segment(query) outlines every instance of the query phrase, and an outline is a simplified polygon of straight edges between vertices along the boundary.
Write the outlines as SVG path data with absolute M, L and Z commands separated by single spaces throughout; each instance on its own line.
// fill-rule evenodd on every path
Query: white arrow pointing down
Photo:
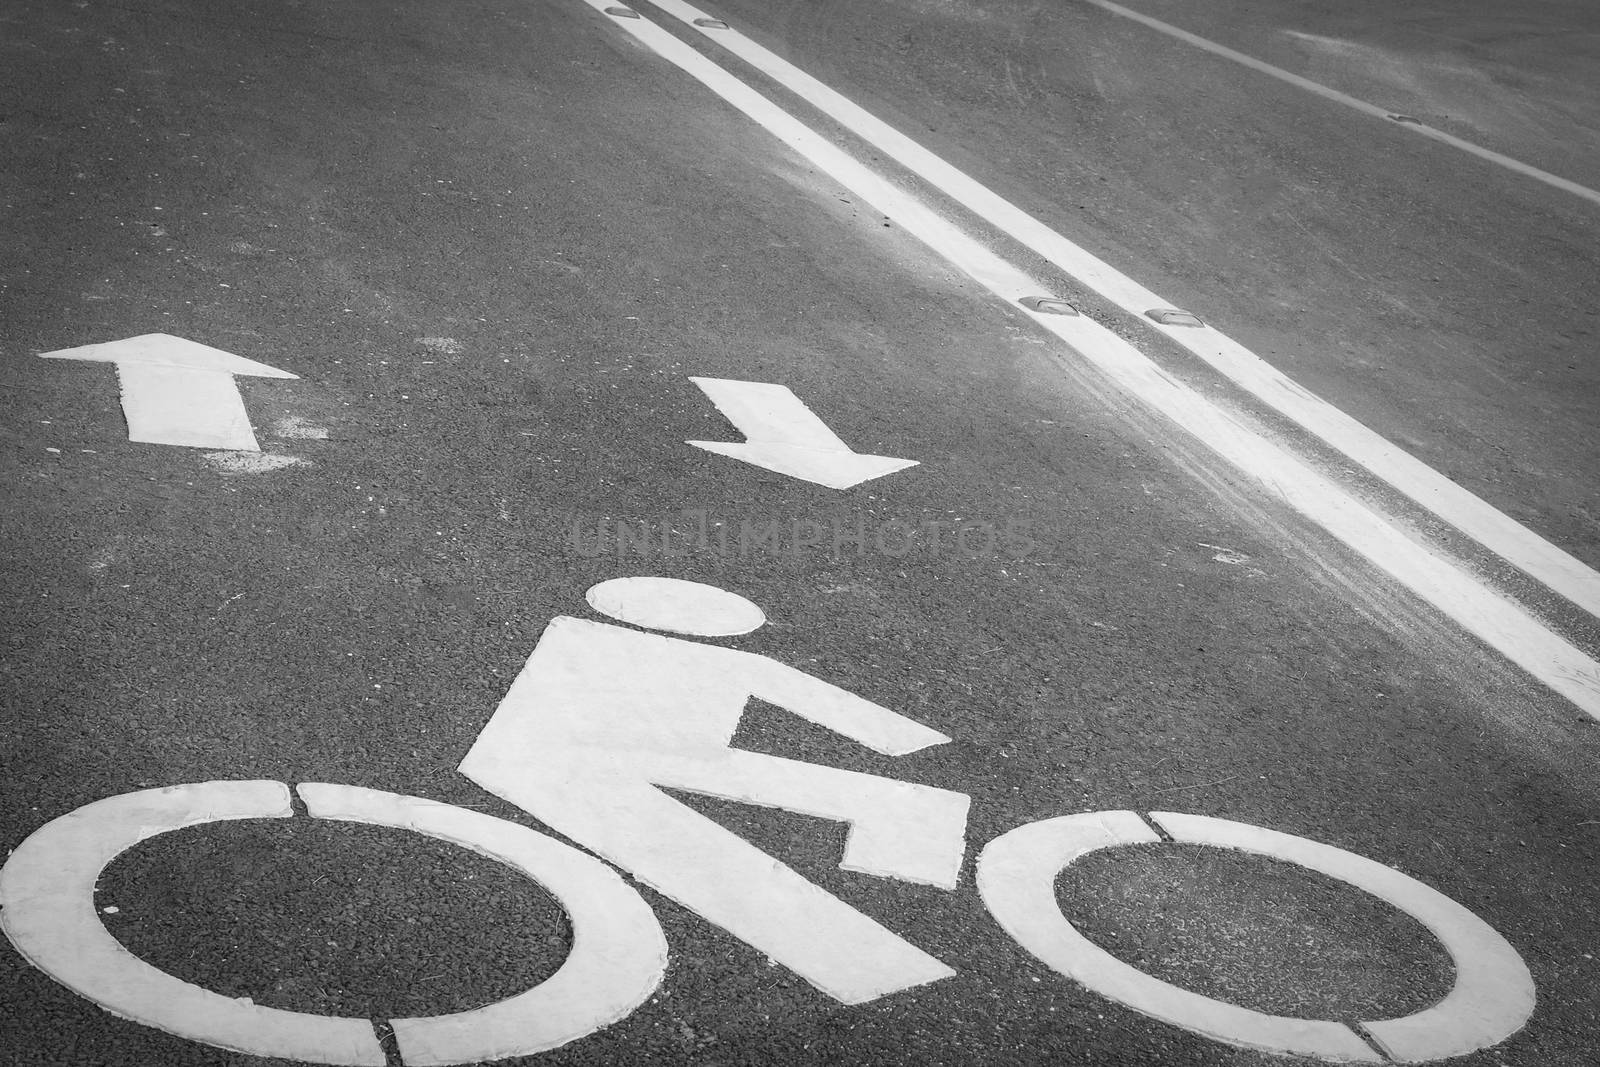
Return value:
M 784 385 L 697 377 L 690 378 L 747 438 L 745 442 L 687 441 L 691 445 L 786 475 L 841 490 L 917 464 L 915 460 L 855 453 Z
M 46 353 L 41 358 L 110 362 L 117 366 L 121 389 L 121 399 L 131 441 L 169 445 L 241 451 L 260 451 L 234 377 L 240 375 L 293 379 L 296 375 L 211 347 L 171 335 L 149 334 L 121 340 Z

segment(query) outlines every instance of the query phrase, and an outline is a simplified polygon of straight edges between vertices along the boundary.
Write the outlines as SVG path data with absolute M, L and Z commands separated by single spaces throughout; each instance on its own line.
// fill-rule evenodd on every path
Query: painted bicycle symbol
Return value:
M 412 830 L 489 856 L 536 881 L 560 902 L 573 923 L 572 950 L 555 974 L 531 989 L 480 1009 L 389 1022 L 408 1067 L 469 1063 L 537 1053 L 580 1038 L 629 1015 L 651 996 L 664 976 L 669 944 L 649 903 L 602 859 L 735 935 L 843 1004 L 859 1004 L 951 976 L 955 970 L 663 791 L 672 789 L 809 814 L 849 825 L 841 868 L 955 890 L 966 847 L 967 795 L 935 787 L 731 748 L 748 699 L 755 696 L 887 756 L 902 756 L 951 738 L 769 657 L 692 639 L 748 634 L 766 622 L 759 606 L 725 589 L 673 579 L 637 576 L 604 582 L 587 591 L 589 605 L 615 622 L 556 617 L 462 763 L 461 773 L 596 855 L 507 820 L 429 800 L 346 785 L 300 784 L 292 788 L 312 817 Z M 1157 1019 L 1236 1046 L 1348 1062 L 1420 1062 L 1459 1055 L 1499 1043 L 1525 1025 L 1536 1002 L 1533 981 L 1520 955 L 1499 933 L 1463 906 L 1395 869 L 1329 845 L 1255 826 L 1192 814 L 1104 811 L 1045 818 L 989 841 L 977 862 L 977 889 L 997 924 L 1041 962 L 1088 989 Z M 1054 885 L 1060 870 L 1095 850 L 1163 841 L 1242 850 L 1306 867 L 1370 893 L 1417 919 L 1437 937 L 1456 964 L 1455 986 L 1440 1002 L 1409 1017 L 1360 1023 L 1368 1039 L 1343 1022 L 1267 1015 L 1176 987 L 1124 963 L 1075 930 L 1056 905 Z M 130 954 L 101 924 L 92 895 L 101 872 L 116 856 L 152 836 L 209 822 L 292 816 L 291 788 L 275 781 L 219 781 L 129 793 L 90 803 L 43 826 L 18 847 L 0 872 L 0 924 L 17 949 L 43 972 L 113 1013 L 214 1047 L 315 1063 L 383 1067 L 387 1058 L 370 1020 L 300 1013 L 228 998 L 168 974 Z

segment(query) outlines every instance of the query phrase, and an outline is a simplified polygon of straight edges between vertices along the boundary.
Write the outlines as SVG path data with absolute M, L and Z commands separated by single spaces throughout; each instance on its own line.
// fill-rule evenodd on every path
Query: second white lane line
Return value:
M 1581 608 L 1600 619 L 1600 573 L 1298 384 L 1244 346 L 1211 326 L 1162 323 L 1149 317 L 1149 311 L 1173 305 L 824 84 L 736 30 L 698 24 L 707 15 L 684 0 L 650 0 L 653 4 L 758 70 L 881 151 L 991 225 L 1133 316 L 1146 327 L 1160 331 L 1266 404 L 1333 447 L 1418 504 Z
M 1600 720 L 1600 664 L 1511 600 L 1485 585 L 1465 569 L 1412 539 L 1398 526 L 1299 459 L 1245 426 L 1186 385 L 1172 378 L 1125 340 L 1088 317 L 1034 312 L 1034 321 L 1063 340 L 1109 380 L 1198 439 L 1277 498 L 1320 525 L 1346 545 L 1591 716 Z M 1001 299 L 1014 304 L 1041 291 L 1037 282 L 912 196 L 869 169 L 699 51 L 650 20 L 609 15 L 607 0 L 582 0 L 644 46 L 690 75 Z
M 1600 192 L 1503 154 L 1337 90 L 1109 0 L 1085 0 L 1105 11 L 1131 20 L 1178 40 L 1367 115 L 1380 119 L 1416 135 L 1431 139 L 1503 168 L 1600 205 Z

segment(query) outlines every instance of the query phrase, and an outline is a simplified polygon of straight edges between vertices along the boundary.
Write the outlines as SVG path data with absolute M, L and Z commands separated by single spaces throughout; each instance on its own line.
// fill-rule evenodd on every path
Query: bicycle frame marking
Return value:
M 807 814 L 849 824 L 842 868 L 953 889 L 962 858 L 969 797 L 953 791 L 728 747 L 749 699 L 756 695 L 885 755 L 901 755 L 950 740 L 944 735 L 767 656 L 570 617 L 556 617 L 459 768 L 463 774 L 774 959 L 841 1003 L 858 1003 L 954 975 L 954 970 L 724 827 L 663 792 L 665 787 Z

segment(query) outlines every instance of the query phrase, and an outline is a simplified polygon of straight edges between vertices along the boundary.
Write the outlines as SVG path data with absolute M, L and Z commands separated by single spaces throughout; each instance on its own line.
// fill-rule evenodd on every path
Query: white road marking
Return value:
M 167 334 L 151 334 L 46 353 L 41 358 L 109 362 L 116 364 L 121 385 L 121 398 L 131 441 L 179 446 L 259 452 L 259 447 L 233 376 L 244 375 L 292 379 L 297 376 L 205 345 Z
M 1322 526 L 1350 548 L 1593 717 L 1600 718 L 1600 664 L 1513 601 L 1488 587 L 1462 566 L 1414 540 L 1403 529 L 1304 462 L 1241 423 L 1193 389 L 1171 377 L 1122 338 L 1089 317 L 1032 314 L 1034 323 L 1059 337 L 1113 383 L 1190 434 L 1286 504 Z M 1008 304 L 1042 291 L 1038 283 L 917 199 L 875 173 L 716 63 L 650 20 L 616 21 L 615 26 L 689 74 Z M 1215 331 L 1170 326 L 1174 338 Z M 1579 571 L 1595 574 L 1573 560 Z
M 1395 111 L 1377 106 L 1167 23 L 1108 0 L 1085 0 L 1099 8 L 1140 23 L 1159 32 L 1352 109 L 1383 120 L 1390 125 L 1442 143 L 1509 170 L 1600 205 L 1600 192 L 1425 124 L 1406 115 L 1404 121 L 1397 120 Z
M 420 798 L 343 785 L 303 784 L 296 787 L 311 816 L 405 829 L 450 842 L 503 863 L 543 886 L 564 908 L 572 925 L 572 948 L 557 971 L 534 988 L 485 1007 L 445 1015 L 390 1020 L 406 1067 L 436 1067 L 526 1056 L 566 1044 L 628 1016 L 653 995 L 664 975 L 669 946 L 651 907 L 609 867 L 581 851 L 528 828 L 475 811 Z
M 50 977 L 116 1015 L 220 1048 L 326 1064 L 383 1067 L 387 1060 L 367 1018 L 338 1018 L 284 1011 L 230 998 L 181 980 L 133 956 L 105 928 L 95 911 L 94 890 L 101 871 L 115 856 L 150 836 L 218 820 L 289 817 L 293 814 L 287 785 L 268 781 L 238 781 L 179 786 L 126 794 L 88 804 L 43 826 L 17 847 L 0 873 L 0 925 L 21 954 Z
M 1148 312 L 1171 304 L 827 86 L 735 30 L 706 30 L 695 26 L 697 32 L 756 68 L 955 200 L 982 219 L 1132 315 L 1147 328 L 1159 330 L 1237 384 L 1426 509 L 1590 613 L 1600 618 L 1600 573 L 1307 390 L 1242 345 L 1210 326 L 1163 325 L 1147 317 Z M 690 25 L 702 13 L 683 0 L 652 0 L 657 6 Z
M 1267 1015 L 1185 990 L 1132 967 L 1083 936 L 1063 916 L 1055 898 L 1055 880 L 1063 868 L 1093 851 L 1122 845 L 1158 843 L 1161 839 L 1133 812 L 1105 811 L 1042 820 L 1006 833 L 989 844 L 980 857 L 976 883 L 991 914 L 1025 949 L 1063 975 L 1137 1011 L 1233 1045 L 1340 1061 L 1384 1062 L 1354 1030 L 1339 1022 Z M 1450 993 L 1436 1005 L 1403 1018 L 1361 1023 L 1391 1061 L 1409 1063 L 1459 1056 L 1500 1043 L 1527 1023 L 1536 1002 L 1532 977 L 1519 954 L 1498 932 L 1455 901 L 1394 869 L 1329 845 L 1251 825 L 1201 816 L 1156 812 L 1150 818 L 1177 842 L 1243 850 L 1306 867 L 1371 893 L 1419 921 L 1441 941 L 1456 966 L 1456 981 Z
M 950 738 L 780 662 L 749 653 L 567 616 L 551 621 L 519 675 L 460 766 L 461 773 L 781 963 L 838 1001 L 856 1004 L 952 975 L 954 971 L 751 844 L 662 791 L 662 787 L 802 813 L 849 824 L 841 868 L 953 889 L 963 855 L 968 796 L 951 791 L 728 747 L 750 698 L 763 699 L 885 755 L 903 755 Z
M 288 787 L 274 781 L 223 781 L 146 790 L 91 803 L 46 824 L 19 845 L 0 872 L 0 925 L 19 951 L 46 974 L 115 1014 L 202 1043 L 253 1055 L 356 1067 L 384 1067 L 386 1056 L 367 1018 L 340 1018 L 280 1010 L 229 998 L 177 978 L 133 956 L 106 930 L 95 911 L 94 890 L 100 873 L 117 855 L 149 837 L 218 820 L 292 817 Z M 411 1067 L 462 1064 L 536 1053 L 574 1040 L 627 1016 L 655 991 L 664 973 L 668 946 L 653 912 L 643 899 L 604 864 L 543 834 L 487 815 L 422 799 L 348 786 L 307 784 L 298 787 L 311 816 L 407 829 L 457 844 L 506 864 L 543 885 L 559 900 L 573 923 L 573 945 L 569 956 L 551 978 L 523 993 L 480 1009 L 391 1022 L 404 1060 Z
M 696 636 L 719 637 L 750 633 L 765 624 L 766 618 L 759 606 L 737 594 L 701 583 L 661 577 L 638 576 L 613 579 L 594 585 L 586 592 L 586 600 L 598 612 L 636 626 Z
M 690 378 L 748 439 L 742 443 L 691 441 L 685 443 L 783 474 L 841 490 L 917 464 L 914 460 L 855 453 L 784 385 L 697 377 Z

